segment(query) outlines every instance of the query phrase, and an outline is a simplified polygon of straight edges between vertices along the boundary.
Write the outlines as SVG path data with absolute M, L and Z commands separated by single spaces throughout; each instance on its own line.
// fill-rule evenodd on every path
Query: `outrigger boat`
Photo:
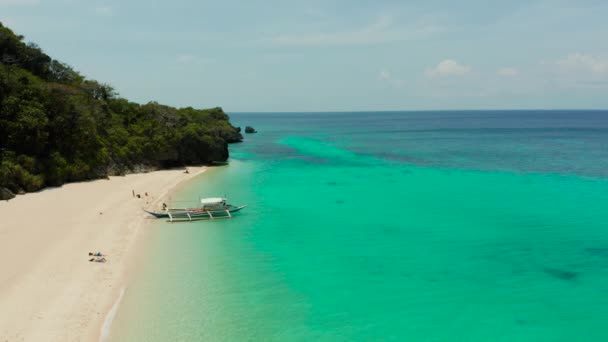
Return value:
M 183 208 L 169 208 L 163 203 L 163 211 L 152 211 L 144 209 L 144 211 L 157 218 L 168 218 L 169 222 L 184 221 L 207 220 L 226 218 L 233 218 L 232 214 L 246 207 L 245 205 L 239 206 L 230 205 L 226 203 L 226 198 L 204 198 L 200 200 L 201 207 Z

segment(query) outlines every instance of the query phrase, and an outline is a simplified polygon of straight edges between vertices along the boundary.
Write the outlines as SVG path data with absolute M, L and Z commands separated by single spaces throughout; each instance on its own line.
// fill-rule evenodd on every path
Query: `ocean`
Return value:
M 255 127 L 260 133 L 245 135 L 245 142 L 230 146 L 230 165 L 212 168 L 173 197 L 194 202 L 198 197 L 228 196 L 230 203 L 249 205 L 235 219 L 184 223 L 157 222 L 147 228 L 146 255 L 142 256 L 133 281 L 126 290 L 111 330 L 109 341 L 597 341 L 608 341 L 608 111 L 438 111 L 434 112 L 258 113 L 231 114 L 234 125 Z

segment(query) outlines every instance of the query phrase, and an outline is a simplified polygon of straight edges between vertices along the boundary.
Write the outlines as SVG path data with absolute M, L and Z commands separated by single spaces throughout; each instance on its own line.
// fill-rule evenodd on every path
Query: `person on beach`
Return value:
M 94 252 L 96 253 L 89 252 L 88 255 L 90 256 L 101 257 L 106 256 L 100 252 Z
M 133 189 L 132 192 L 132 196 L 135 197 L 135 193 Z
M 105 257 L 96 257 L 98 258 L 93 258 L 89 259 L 89 262 L 93 262 L 104 263 L 107 261 Z

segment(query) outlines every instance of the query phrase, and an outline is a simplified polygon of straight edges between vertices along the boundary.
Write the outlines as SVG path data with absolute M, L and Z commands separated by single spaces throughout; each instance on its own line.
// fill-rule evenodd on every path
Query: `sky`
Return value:
M 408 1 L 380 0 L 235 1 L 177 0 L 168 1 L 140 0 L 0 0 L 0 22 L 42 47 L 47 54 L 70 65 L 89 78 L 110 84 L 124 97 L 139 103 L 154 101 L 180 107 L 222 107 L 229 112 L 262 111 L 355 111 L 378 110 L 514 109 L 608 109 L 608 0 L 451 1 L 443 0 Z

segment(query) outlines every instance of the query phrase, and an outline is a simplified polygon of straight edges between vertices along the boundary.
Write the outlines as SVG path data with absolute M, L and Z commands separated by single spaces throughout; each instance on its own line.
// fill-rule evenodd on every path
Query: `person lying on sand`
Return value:
M 105 263 L 107 261 L 105 257 L 99 257 L 90 259 L 88 260 L 91 262 Z
M 94 252 L 96 253 L 89 252 L 88 255 L 90 256 L 101 257 L 106 256 L 100 252 Z

